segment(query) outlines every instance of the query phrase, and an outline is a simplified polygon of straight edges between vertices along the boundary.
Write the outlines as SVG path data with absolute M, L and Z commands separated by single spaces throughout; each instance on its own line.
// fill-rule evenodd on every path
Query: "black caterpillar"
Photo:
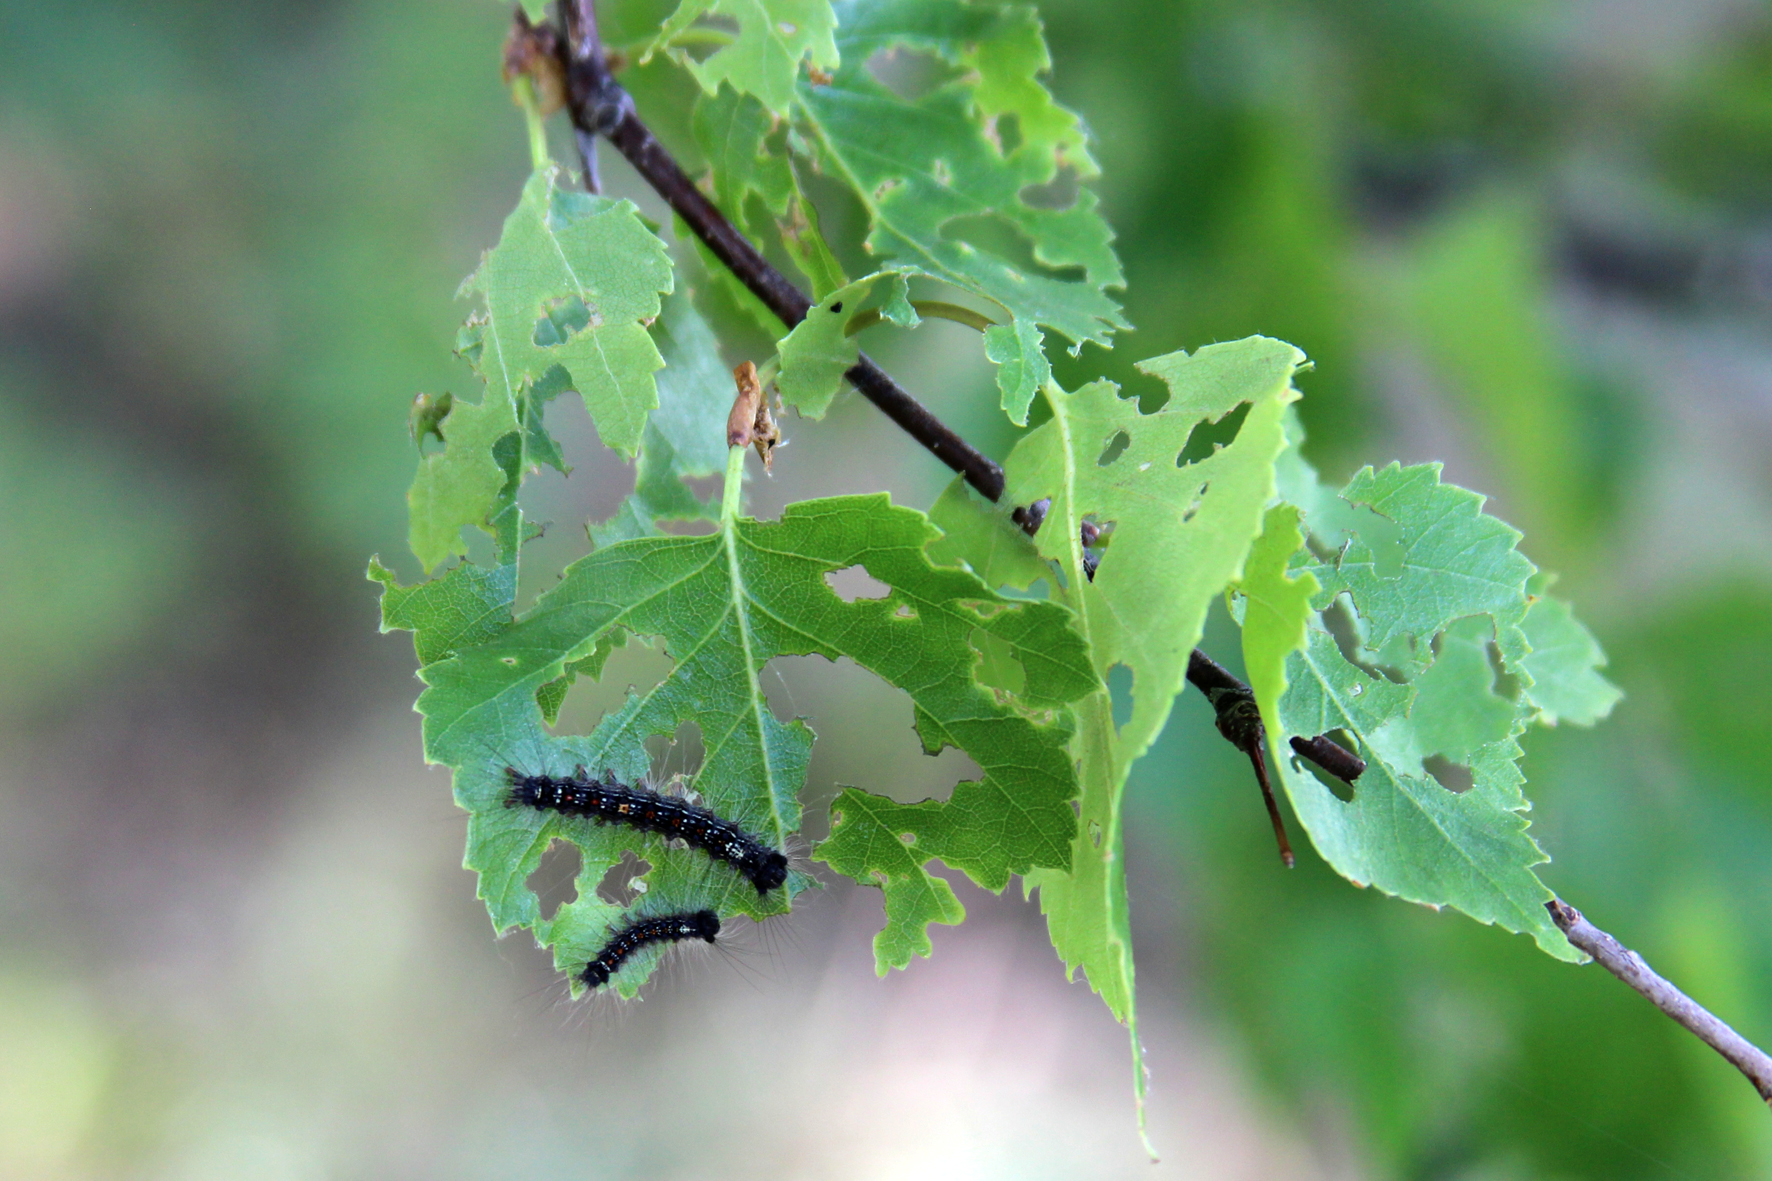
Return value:
M 713 944 L 721 928 L 720 918 L 711 909 L 640 920 L 618 932 L 602 950 L 584 968 L 579 977 L 589 986 L 595 988 L 607 983 L 611 978 L 635 952 L 652 943 L 673 943 L 695 937 Z
M 717 860 L 731 864 L 756 887 L 760 895 L 784 884 L 789 869 L 786 856 L 708 810 L 671 796 L 618 783 L 608 772 L 601 783 L 591 778 L 582 766 L 573 777 L 530 775 L 506 767 L 512 789 L 506 805 L 531 807 L 570 816 L 594 817 L 599 823 L 612 823 L 679 838 Z

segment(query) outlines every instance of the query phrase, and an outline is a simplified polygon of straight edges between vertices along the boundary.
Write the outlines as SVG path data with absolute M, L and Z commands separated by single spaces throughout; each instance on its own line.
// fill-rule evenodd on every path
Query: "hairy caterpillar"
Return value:
M 652 943 L 673 943 L 696 937 L 713 944 L 721 928 L 721 922 L 715 911 L 705 910 L 669 915 L 639 920 L 617 932 L 579 974 L 586 985 L 595 988 L 607 983 L 611 978 L 635 952 Z
M 787 857 L 709 810 L 671 796 L 616 782 L 610 773 L 599 783 L 580 766 L 573 777 L 525 774 L 507 766 L 506 771 L 512 786 L 506 805 L 531 807 L 570 816 L 593 817 L 600 823 L 612 823 L 679 838 L 714 859 L 729 863 L 755 886 L 760 895 L 784 884 L 788 874 Z

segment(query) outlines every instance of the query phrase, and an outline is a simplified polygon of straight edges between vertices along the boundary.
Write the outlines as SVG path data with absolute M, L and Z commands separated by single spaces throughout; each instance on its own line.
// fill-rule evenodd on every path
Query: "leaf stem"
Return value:
M 745 445 L 730 448 L 723 490 L 721 517 L 724 526 L 736 520 L 742 505 L 742 490 L 745 456 L 748 449 Z
M 527 75 L 521 75 L 512 82 L 513 94 L 524 115 L 533 171 L 539 171 L 551 162 L 546 141 L 545 126 L 532 79 Z
M 941 318 L 966 325 L 981 333 L 996 325 L 996 321 L 974 309 L 945 301 L 933 300 L 910 300 L 911 306 L 920 316 L 930 318 Z M 852 336 L 880 322 L 883 317 L 880 308 L 864 310 L 851 318 L 845 326 L 844 336 Z

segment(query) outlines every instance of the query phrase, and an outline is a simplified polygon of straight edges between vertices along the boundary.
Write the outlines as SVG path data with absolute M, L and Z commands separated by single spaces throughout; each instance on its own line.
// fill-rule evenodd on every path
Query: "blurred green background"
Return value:
M 449 347 L 463 312 L 450 298 L 513 202 L 526 165 L 521 123 L 496 78 L 506 12 L 487 1 L 37 5 L 0 3 L 0 789 L 0 1177 L 1141 1177 L 1122 1036 L 1082 984 L 1066 985 L 1030 906 L 965 890 L 973 921 L 936 934 L 936 958 L 876 982 L 867 946 L 879 896 L 827 888 L 787 932 L 684 970 L 625 1012 L 564 1006 L 542 955 L 491 935 L 465 872 L 445 775 L 421 767 L 408 642 L 378 635 L 367 553 L 405 563 L 406 405 L 416 391 L 471 390 Z M 1445 460 L 1450 478 L 1487 492 L 1601 637 L 1628 697 L 1608 724 L 1533 735 L 1526 760 L 1547 882 L 1759 1042 L 1772 1041 L 1772 168 L 1772 13 L 1740 0 L 1048 2 L 1056 92 L 1092 126 L 1137 328 L 1115 352 L 1056 358 L 1066 384 L 1105 374 L 1134 386 L 1133 359 L 1259 331 L 1294 341 L 1318 362 L 1303 383 L 1314 458 L 1336 478 L 1365 462 Z M 1504 933 L 1353 889 L 1310 856 L 1280 872 L 1253 785 L 1191 693 L 1132 785 L 1129 863 L 1161 1175 L 1451 1179 L 1772 1177 L 1772 1121 L 1740 1078 L 1598 969 L 1561 966 Z M 780 669 L 780 709 L 807 714 L 822 736 L 811 779 L 935 791 L 964 769 L 916 755 L 902 702 L 849 669 L 805 660 Z M 799 423 L 755 506 L 877 486 L 926 506 L 943 471 L 851 396 L 822 424 Z M 975 340 L 939 324 L 881 350 L 895 372 L 956 425 L 1007 450 Z M 536 482 L 551 561 L 580 551 L 578 520 L 612 509 L 631 473 L 567 424 L 578 473 Z M 604 686 L 647 674 L 642 648 Z M 647 199 L 606 160 L 613 190 Z

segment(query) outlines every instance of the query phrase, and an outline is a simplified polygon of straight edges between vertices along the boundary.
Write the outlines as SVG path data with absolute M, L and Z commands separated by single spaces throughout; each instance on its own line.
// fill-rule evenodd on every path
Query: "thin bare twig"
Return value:
M 1657 1006 L 1662 1011 L 1730 1062 L 1752 1083 L 1762 1100 L 1772 1105 L 1772 1058 L 1654 971 L 1639 954 L 1623 946 L 1614 937 L 1593 925 L 1578 911 L 1557 899 L 1545 904 L 1553 920 L 1573 944 Z

